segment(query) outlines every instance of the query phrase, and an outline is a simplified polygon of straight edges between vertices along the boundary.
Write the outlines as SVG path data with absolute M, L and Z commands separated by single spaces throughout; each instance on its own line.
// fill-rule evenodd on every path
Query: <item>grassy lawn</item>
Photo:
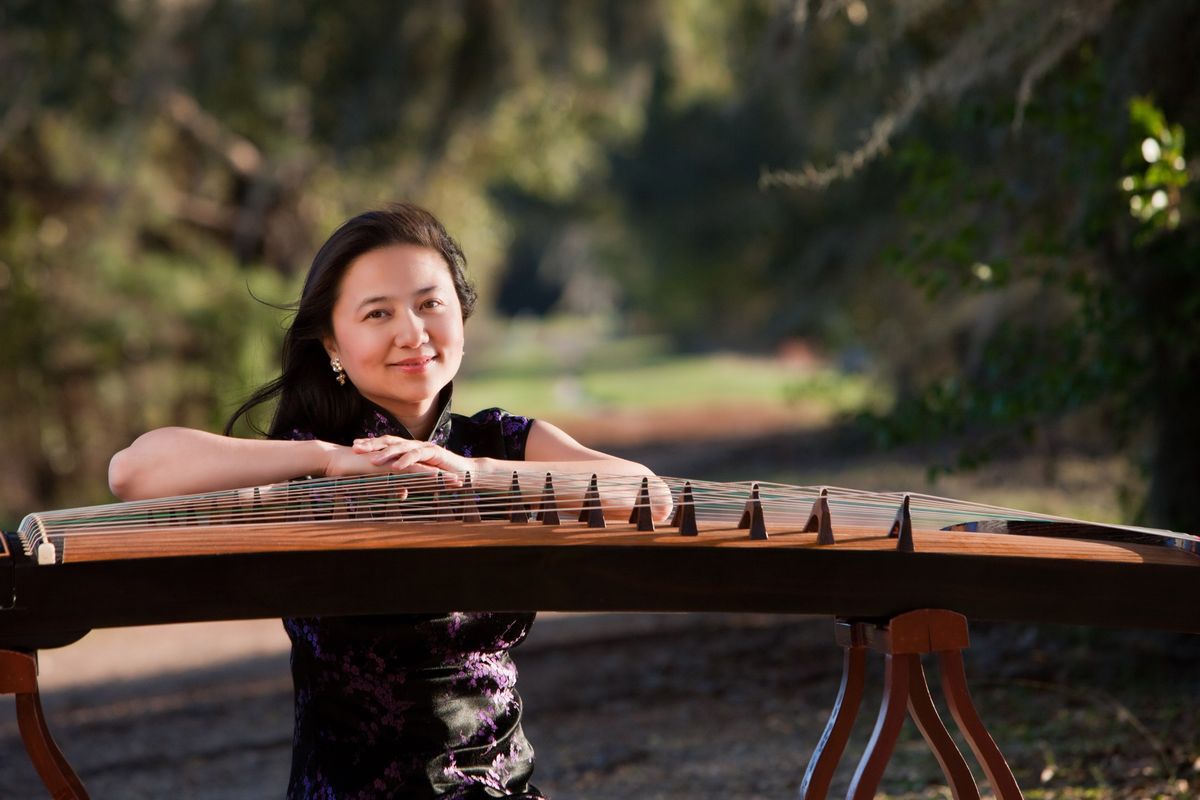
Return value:
M 973 470 L 941 475 L 931 480 L 925 461 L 909 456 L 880 452 L 834 463 L 808 462 L 799 458 L 796 466 L 772 471 L 765 479 L 796 485 L 829 485 L 873 491 L 910 491 L 1098 522 L 1129 523 L 1129 510 L 1122 507 L 1117 487 L 1134 485 L 1140 478 L 1126 460 L 1116 456 L 1065 455 L 1058 458 L 1053 480 L 1045 477 L 1043 459 L 1032 455 L 1001 459 Z
M 725 353 L 703 355 L 659 356 L 621 362 L 584 360 L 567 369 L 547 369 L 544 364 L 520 364 L 468 373 L 456 382 L 456 406 L 467 411 L 496 405 L 539 417 L 577 416 L 598 410 L 637 411 L 743 405 L 747 407 L 819 407 L 831 414 L 855 411 L 884 402 L 887 394 L 865 376 L 844 374 L 832 369 L 791 366 L 773 358 Z

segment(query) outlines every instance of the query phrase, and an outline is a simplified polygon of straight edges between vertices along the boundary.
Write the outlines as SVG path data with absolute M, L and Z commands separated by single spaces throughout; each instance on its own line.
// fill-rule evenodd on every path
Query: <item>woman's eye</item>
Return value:
M 426 309 L 434 308 L 439 307 L 444 305 L 444 302 L 442 300 L 435 298 L 431 298 L 426 300 L 421 304 L 421 308 Z
M 382 319 L 387 317 L 388 313 L 385 309 L 375 309 L 370 311 L 366 314 L 365 319 Z

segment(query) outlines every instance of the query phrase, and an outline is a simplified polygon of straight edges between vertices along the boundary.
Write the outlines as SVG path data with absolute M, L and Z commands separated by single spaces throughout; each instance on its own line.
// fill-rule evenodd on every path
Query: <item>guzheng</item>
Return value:
M 1182 533 L 1092 523 L 925 495 L 760 483 L 719 483 L 669 478 L 635 481 L 615 476 L 516 474 L 502 486 L 474 486 L 470 475 L 398 475 L 300 480 L 263 487 L 33 514 L 0 539 L 0 650 L 20 654 L 71 643 L 93 628 L 243 618 L 464 610 L 651 611 L 723 611 L 822 614 L 853 620 L 897 620 L 916 609 L 947 609 L 970 618 L 1093 624 L 1200 631 L 1200 605 L 1192 600 L 1200 573 L 1200 538 Z M 863 630 L 842 642 L 848 648 L 867 645 Z
M 1100 525 L 923 495 L 881 494 L 841 489 L 660 479 L 675 497 L 672 518 L 654 525 L 648 499 L 625 479 L 601 476 L 589 494 L 590 476 L 556 475 L 545 488 L 542 475 L 515 477 L 516 488 L 465 488 L 471 478 L 392 476 L 334 480 L 312 479 L 258 488 L 31 514 L 14 534 L 5 534 L 7 553 L 0 557 L 0 646 L 32 649 L 69 643 L 91 628 L 270 616 L 463 610 L 720 611 L 793 612 L 884 618 L 915 607 L 952 608 L 970 617 L 1200 630 L 1200 604 L 1191 601 L 1200 573 L 1200 539 L 1181 533 Z M 608 493 L 624 495 L 629 523 L 598 510 Z M 895 534 L 898 514 L 906 535 L 903 543 Z

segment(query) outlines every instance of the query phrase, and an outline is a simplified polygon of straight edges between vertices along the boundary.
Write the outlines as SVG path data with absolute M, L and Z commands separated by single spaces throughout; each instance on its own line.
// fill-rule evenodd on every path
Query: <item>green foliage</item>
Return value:
M 1138 235 L 1143 240 L 1154 232 L 1177 229 L 1182 221 L 1182 203 L 1189 180 L 1189 172 L 1184 154 L 1186 133 L 1180 124 L 1168 125 L 1162 111 L 1148 98 L 1136 97 L 1130 100 L 1130 117 L 1136 132 L 1141 131 L 1145 136 L 1138 145 L 1136 154 L 1131 154 L 1126 160 L 1139 167 L 1139 171 L 1126 175 L 1121 182 L 1121 188 L 1128 195 L 1130 214 L 1148 227 L 1147 231 Z
M 1164 399 L 1198 391 L 1196 340 L 1200 285 L 1195 268 L 1200 250 L 1184 147 L 1186 130 L 1145 97 L 1114 97 L 1110 61 L 1087 48 L 1043 90 L 1046 101 L 1033 103 L 1019 136 L 985 133 L 1006 124 L 1002 118 L 942 116 L 937 149 L 923 136 L 903 145 L 891 165 L 908 188 L 900 198 L 903 238 L 885 250 L 890 265 L 908 278 L 939 309 L 943 326 L 926 324 L 888 363 L 905 389 L 891 415 L 875 422 L 884 443 L 949 432 L 972 442 L 954 462 L 934 469 L 973 467 L 996 454 L 1032 444 L 1053 450 L 1064 426 L 1087 417 L 1108 444 L 1154 454 L 1144 463 L 1153 487 L 1141 510 L 1154 521 L 1188 530 L 1200 529 L 1200 507 L 1177 500 L 1188 491 L 1167 476 L 1194 473 L 1193 438 L 1181 407 Z M 1200 124 L 1197 107 L 1176 103 L 1178 109 Z M 994 144 L 979 147 L 980 136 Z
M 36 226 L 12 226 L 0 244 L 0 337 L 21 356 L 0 364 L 0 378 L 13 389 L 4 400 L 3 442 L 13 468 L 6 487 L 10 493 L 0 511 L 9 525 L 21 509 L 9 498 L 55 502 L 105 499 L 96 485 L 116 444 L 125 443 L 152 426 L 187 424 L 211 429 L 221 424 L 231 401 L 270 375 L 279 335 L 275 312 L 254 300 L 246 290 L 249 281 L 265 296 L 287 296 L 295 287 L 285 287 L 276 272 L 243 269 L 218 252 L 196 265 L 152 253 L 136 253 L 118 238 L 87 230 L 80 221 L 48 217 Z

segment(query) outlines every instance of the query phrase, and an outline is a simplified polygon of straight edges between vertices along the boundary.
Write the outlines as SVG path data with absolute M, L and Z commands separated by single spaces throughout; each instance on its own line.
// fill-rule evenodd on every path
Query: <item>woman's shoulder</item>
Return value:
M 523 458 L 529 432 L 534 422 L 532 418 L 512 413 L 500 408 L 487 408 L 469 416 L 452 414 L 449 449 L 471 456 L 483 456 L 519 460 Z
M 507 424 L 511 425 L 522 424 L 528 425 L 533 422 L 532 418 L 510 412 L 504 408 L 493 407 L 478 411 L 469 416 L 455 413 L 451 415 L 457 425 L 460 421 L 471 425 L 500 425 Z

